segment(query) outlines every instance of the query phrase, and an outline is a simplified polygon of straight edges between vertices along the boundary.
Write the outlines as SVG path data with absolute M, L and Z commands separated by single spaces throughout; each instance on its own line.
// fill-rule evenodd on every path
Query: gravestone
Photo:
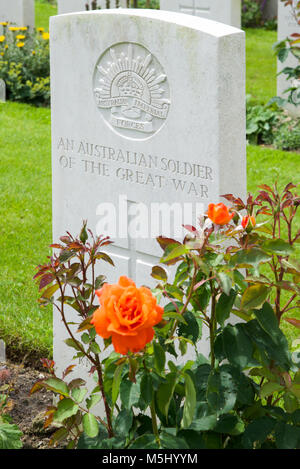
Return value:
M 83 220 L 87 220 L 89 229 L 98 234 L 109 234 L 115 243 L 108 250 L 115 264 L 100 263 L 97 274 L 105 274 L 109 283 L 115 283 L 121 275 L 128 275 L 140 285 L 155 286 L 155 280 L 150 276 L 153 265 L 157 265 L 162 253 L 154 236 L 171 236 L 182 223 L 196 224 L 197 217 L 206 210 L 208 203 L 221 201 L 220 195 L 230 192 L 245 198 L 246 186 L 245 132 L 245 57 L 244 32 L 230 26 L 197 17 L 157 10 L 122 9 L 88 12 L 57 16 L 50 19 L 50 33 L 53 197 L 53 239 L 55 243 L 68 231 L 75 235 L 79 234 Z M 59 374 L 72 362 L 73 351 L 63 343 L 66 334 L 59 316 L 55 310 L 54 319 L 54 359 Z M 88 379 L 86 364 L 82 364 L 79 375 Z M 73 310 L 67 309 L 70 320 L 79 320 Z M 203 352 L 207 349 L 207 344 L 202 342 Z
M 6 85 L 4 80 L 2 79 L 0 79 L 0 102 L 6 102 Z
M 160 9 L 188 14 L 197 16 L 227 24 L 239 28 L 241 27 L 241 0 L 160 0 Z
M 300 26 L 297 21 L 293 13 L 293 10 L 290 5 L 286 6 L 279 0 L 278 1 L 278 41 L 283 40 L 289 36 L 294 33 L 300 33 Z M 277 95 L 286 99 L 287 94 L 283 92 L 291 86 L 300 87 L 300 80 L 287 80 L 285 74 L 280 74 L 277 78 Z M 277 72 L 279 73 L 283 68 L 288 67 L 293 67 L 297 66 L 300 62 L 295 58 L 290 53 L 288 57 L 283 63 L 278 60 L 277 64 Z M 293 104 L 287 104 L 286 108 L 290 113 L 292 115 L 296 116 L 300 116 L 300 103 L 296 96 L 295 100 L 298 104 L 298 106 L 294 106 Z M 293 0 L 293 4 L 296 6 L 298 0 Z
M 75 12 L 84 11 L 86 10 L 86 6 L 87 2 L 90 6 L 91 4 L 91 0 L 58 0 L 57 5 L 58 3 L 58 14 L 63 14 Z M 102 8 L 100 9 L 105 9 L 106 7 L 106 0 L 97 0 L 97 6 Z M 119 0 L 119 7 L 126 8 L 126 0 Z M 117 1 L 115 0 L 110 0 L 110 7 L 112 8 L 116 8 Z
M 35 15 L 34 0 L 0 0 L 0 22 L 3 22 L 7 21 L 18 26 L 27 26 L 31 28 L 35 28 Z
M 263 18 L 266 20 L 271 20 L 277 18 L 278 12 L 278 0 L 266 0 L 264 4 L 263 13 Z

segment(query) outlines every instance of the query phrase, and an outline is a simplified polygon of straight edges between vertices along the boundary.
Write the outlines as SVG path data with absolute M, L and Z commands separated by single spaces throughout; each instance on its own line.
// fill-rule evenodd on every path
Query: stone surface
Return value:
M 84 11 L 86 10 L 86 5 L 87 3 L 91 4 L 91 0 L 57 0 L 58 6 L 58 14 L 62 14 L 75 12 Z M 106 7 L 106 0 L 97 0 L 97 5 L 102 8 L 100 9 L 105 9 Z M 126 0 L 119 0 L 119 7 L 125 8 L 126 6 Z M 115 8 L 116 6 L 116 0 L 111 0 L 111 8 Z
M 5 102 L 6 100 L 6 85 L 3 79 L 0 79 L 0 102 Z
M 160 0 L 160 9 L 194 15 L 227 24 L 239 28 L 241 27 L 241 0 Z
M 278 13 L 278 0 L 267 0 L 263 12 L 263 18 L 267 20 L 271 20 L 277 17 Z
M 35 17 L 34 0 L 0 0 L 0 22 L 8 21 L 13 24 L 20 26 L 28 26 L 34 29 L 35 25 Z
M 162 253 L 154 237 L 160 235 L 173 235 L 183 223 L 196 223 L 195 218 L 207 208 L 208 203 L 221 201 L 220 195 L 230 192 L 245 198 L 246 186 L 245 132 L 245 53 L 244 33 L 236 28 L 197 17 L 164 11 L 123 9 L 55 16 L 50 19 L 53 198 L 53 238 L 55 242 L 67 231 L 78 235 L 84 220 L 88 220 L 88 226 L 93 232 L 109 234 L 115 242 L 109 251 L 115 263 L 115 269 L 104 261 L 96 274 L 106 274 L 109 283 L 115 283 L 121 275 L 129 275 L 140 285 L 155 286 L 155 281 L 150 276 L 152 266 L 157 264 Z M 63 342 L 66 336 L 59 315 L 54 311 L 54 359 L 60 372 L 71 362 L 72 352 Z M 80 375 L 87 374 L 83 363 Z M 72 310 L 68 310 L 69 318 L 73 317 Z M 203 353 L 208 345 L 203 342 Z M 112 220 L 116 213 L 116 225 Z
M 279 0 L 278 1 L 278 41 L 282 40 L 294 33 L 300 33 L 300 26 L 297 22 L 293 14 L 293 10 L 290 6 L 286 6 Z M 283 92 L 291 86 L 300 86 L 300 79 L 296 82 L 290 80 L 286 80 L 286 75 L 280 74 L 282 75 L 278 75 L 277 82 L 277 95 L 286 98 L 287 94 Z M 294 67 L 298 65 L 298 60 L 290 54 L 283 64 L 278 60 L 277 72 L 279 73 L 283 68 L 288 67 Z M 289 103 L 286 107 L 291 114 L 296 116 L 300 116 L 300 102 L 299 105 L 295 106 Z M 298 0 L 293 0 L 295 6 Z
M 6 348 L 5 343 L 1 338 L 0 341 L 0 363 L 5 363 L 6 361 Z

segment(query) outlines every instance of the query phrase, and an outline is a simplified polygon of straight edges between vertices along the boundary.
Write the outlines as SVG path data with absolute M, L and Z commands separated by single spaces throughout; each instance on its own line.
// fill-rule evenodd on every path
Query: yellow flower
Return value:
M 37 54 L 36 53 L 33 49 L 32 54 L 33 55 Z
M 44 40 L 49 40 L 50 35 L 48 35 L 50 34 L 46 32 L 42 34 L 42 36 Z
M 1 35 L 0 38 L 0 42 L 3 42 L 5 40 L 5 36 L 3 35 Z
M 19 30 L 22 31 L 27 31 L 28 27 L 24 26 L 25 27 L 19 27 Z
M 43 32 L 44 30 L 44 28 L 42 27 L 38 27 L 37 30 L 39 32 Z
M 5 26 L 9 25 L 8 24 L 8 22 L 0 22 L 0 25 Z
M 20 48 L 24 46 L 26 44 L 24 42 L 20 42 L 16 44 L 18 48 L 19 47 Z
M 13 31 L 19 31 L 20 28 L 18 27 L 12 26 L 8 28 L 10 29 L 8 30 Z
M 4 56 L 4 52 L 0 52 L 0 55 L 3 56 Z
M 22 34 L 16 36 L 16 37 L 18 40 L 25 39 L 25 35 L 20 35 Z

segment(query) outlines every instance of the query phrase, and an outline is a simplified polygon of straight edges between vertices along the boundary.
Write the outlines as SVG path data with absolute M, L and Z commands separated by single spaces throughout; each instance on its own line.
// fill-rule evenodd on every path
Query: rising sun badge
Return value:
M 167 77 L 158 60 L 144 46 L 134 43 L 120 43 L 112 46 L 103 53 L 96 65 L 93 80 L 93 88 L 95 100 L 98 108 L 101 112 L 105 121 L 119 134 L 126 137 L 141 140 L 154 135 L 163 125 L 168 115 L 170 104 L 170 92 Z

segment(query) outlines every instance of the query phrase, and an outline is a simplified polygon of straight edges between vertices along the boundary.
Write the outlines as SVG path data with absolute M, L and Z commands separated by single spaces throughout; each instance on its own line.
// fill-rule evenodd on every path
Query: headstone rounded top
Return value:
M 140 18 L 171 23 L 179 26 L 186 27 L 197 30 L 215 37 L 220 37 L 237 33 L 241 33 L 241 30 L 232 26 L 208 19 L 176 12 L 170 11 L 146 9 L 121 9 L 98 10 L 69 13 L 50 17 L 50 28 L 52 23 L 55 23 L 61 21 L 65 21 L 71 17 L 87 16 L 92 15 L 119 17 L 126 16 L 124 17 Z

